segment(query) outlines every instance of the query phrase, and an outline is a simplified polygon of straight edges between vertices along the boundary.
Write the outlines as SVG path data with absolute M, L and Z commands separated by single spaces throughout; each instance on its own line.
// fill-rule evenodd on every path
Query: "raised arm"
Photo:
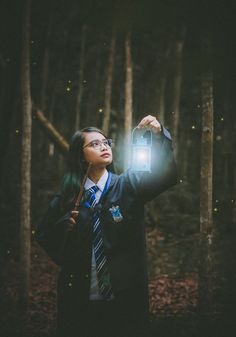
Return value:
M 177 171 L 176 164 L 173 153 L 172 144 L 172 139 L 169 132 L 164 128 L 154 116 L 149 115 L 149 116 L 144 117 L 138 125 L 138 127 L 143 128 L 145 127 L 151 130 L 153 134 L 152 155 L 152 162 L 151 173 L 147 172 L 136 172 L 132 170 L 128 170 L 125 174 L 128 180 L 131 185 L 135 190 L 138 198 L 144 202 L 146 202 L 154 198 L 158 195 L 177 183 Z

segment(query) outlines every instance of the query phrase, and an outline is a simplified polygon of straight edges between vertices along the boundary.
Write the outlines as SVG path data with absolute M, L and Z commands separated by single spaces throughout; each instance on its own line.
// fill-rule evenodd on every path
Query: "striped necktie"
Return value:
M 93 246 L 96 264 L 96 268 L 98 281 L 98 285 L 101 296 L 105 299 L 108 300 L 112 297 L 112 290 L 110 281 L 110 277 L 107 264 L 107 259 L 104 250 L 101 225 L 99 217 L 99 213 L 95 211 L 93 217 L 92 223 L 93 227 Z M 94 208 L 97 202 L 95 194 L 98 190 L 98 186 L 94 185 L 86 192 L 86 200 L 85 204 L 91 208 Z

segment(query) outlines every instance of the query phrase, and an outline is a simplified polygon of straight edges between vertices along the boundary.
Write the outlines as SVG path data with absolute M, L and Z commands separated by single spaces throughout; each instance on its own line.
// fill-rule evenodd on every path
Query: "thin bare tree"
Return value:
M 102 129 L 106 135 L 109 131 L 110 118 L 111 112 L 112 90 L 113 71 L 114 65 L 115 53 L 116 43 L 116 39 L 115 30 L 113 29 L 110 46 L 109 58 L 108 63 L 107 71 L 107 75 L 105 87 L 104 111 Z
M 22 47 L 21 72 L 21 86 L 22 108 L 22 136 L 21 159 L 21 187 L 20 218 L 20 282 L 21 286 L 20 293 L 20 305 L 22 315 L 27 314 L 29 302 L 30 274 L 30 263 L 31 241 L 31 215 L 30 211 L 31 207 L 31 144 L 32 122 L 32 107 L 30 87 L 30 51 L 29 47 L 30 39 L 30 22 L 31 0 L 25 0 L 25 6 L 23 14 Z
M 201 151 L 200 200 L 200 247 L 199 282 L 199 307 L 203 320 L 210 317 L 213 311 L 212 305 L 213 279 L 213 244 L 214 240 L 213 231 L 212 201 L 213 195 L 213 119 L 214 115 L 213 106 L 213 77 L 211 69 L 205 69 L 202 75 L 201 85 L 202 93 L 202 128 Z M 208 45 L 207 43 L 207 48 L 211 48 Z
M 171 111 L 173 116 L 172 123 L 172 132 L 173 138 L 175 141 L 175 155 L 178 156 L 178 132 L 180 116 L 180 101 L 181 97 L 182 79 L 182 68 L 183 50 L 185 39 L 186 32 L 185 27 L 182 27 L 180 35 L 180 37 L 177 37 L 175 41 L 175 48 L 174 52 L 175 56 L 175 68 L 174 70 L 173 89 L 172 106 Z
M 131 44 L 131 32 L 129 31 L 126 36 L 125 43 L 125 50 L 126 70 L 125 93 L 125 99 L 124 118 L 125 148 L 125 157 L 124 168 L 127 169 L 129 165 L 130 152 L 131 138 L 132 120 L 133 114 L 133 67 L 132 63 Z
M 168 43 L 167 44 L 163 53 L 162 62 L 160 72 L 159 94 L 159 106 L 157 111 L 159 120 L 160 120 L 163 125 L 165 125 L 165 100 L 166 90 L 167 76 L 168 72 L 167 70 L 169 57 L 171 45 L 172 44 Z M 171 41 L 171 38 L 169 38 L 169 41 Z
M 77 130 L 80 128 L 81 108 L 81 104 L 83 95 L 83 91 L 84 71 L 84 64 L 85 52 L 86 36 L 87 30 L 87 26 L 84 24 L 82 28 L 81 39 L 80 53 L 79 64 L 79 76 L 78 89 L 76 101 L 75 114 L 75 130 Z

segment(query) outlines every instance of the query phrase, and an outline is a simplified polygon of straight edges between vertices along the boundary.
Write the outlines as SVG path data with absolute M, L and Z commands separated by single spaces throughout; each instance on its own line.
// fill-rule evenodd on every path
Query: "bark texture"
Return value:
M 133 67 L 132 63 L 131 46 L 131 33 L 129 32 L 126 37 L 125 44 L 125 50 L 126 68 L 126 72 L 125 93 L 125 104 L 124 119 L 125 147 L 125 160 L 124 167 L 126 170 L 129 166 L 130 151 L 131 139 L 132 118 L 133 114 Z
M 23 314 L 28 311 L 29 301 L 30 275 L 30 263 L 31 241 L 31 216 L 30 212 L 31 204 L 31 143 L 32 121 L 32 108 L 30 88 L 30 52 L 29 48 L 30 32 L 30 12 L 31 2 L 30 0 L 26 0 L 23 15 L 22 49 L 21 70 L 21 84 L 22 106 L 22 138 L 21 161 L 21 191 L 20 224 L 20 264 L 21 278 L 20 301 L 20 306 Z
M 200 282 L 199 283 L 199 309 L 204 320 L 207 317 L 212 317 L 213 309 L 213 302 L 214 276 L 213 245 L 214 242 L 213 231 L 212 202 L 213 194 L 213 80 L 211 71 L 207 71 L 202 76 L 202 129 L 201 152 L 201 173 L 200 196 L 200 247 L 201 251 L 199 269 Z
M 108 65 L 107 72 L 107 78 L 105 88 L 105 93 L 104 112 L 104 116 L 103 120 L 102 129 L 106 135 L 109 131 L 110 118 L 111 114 L 112 93 L 112 88 L 113 72 L 115 55 L 115 51 L 116 41 L 115 33 L 114 30 L 111 39 L 111 43 L 110 48 Z

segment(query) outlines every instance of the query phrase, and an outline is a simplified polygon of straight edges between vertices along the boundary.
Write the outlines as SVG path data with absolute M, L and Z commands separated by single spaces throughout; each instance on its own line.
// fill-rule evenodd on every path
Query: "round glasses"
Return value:
M 107 148 L 111 148 L 112 146 L 112 139 L 106 139 L 102 140 L 94 140 L 89 143 L 82 148 L 91 147 L 95 149 L 99 149 L 103 146 L 105 146 Z

